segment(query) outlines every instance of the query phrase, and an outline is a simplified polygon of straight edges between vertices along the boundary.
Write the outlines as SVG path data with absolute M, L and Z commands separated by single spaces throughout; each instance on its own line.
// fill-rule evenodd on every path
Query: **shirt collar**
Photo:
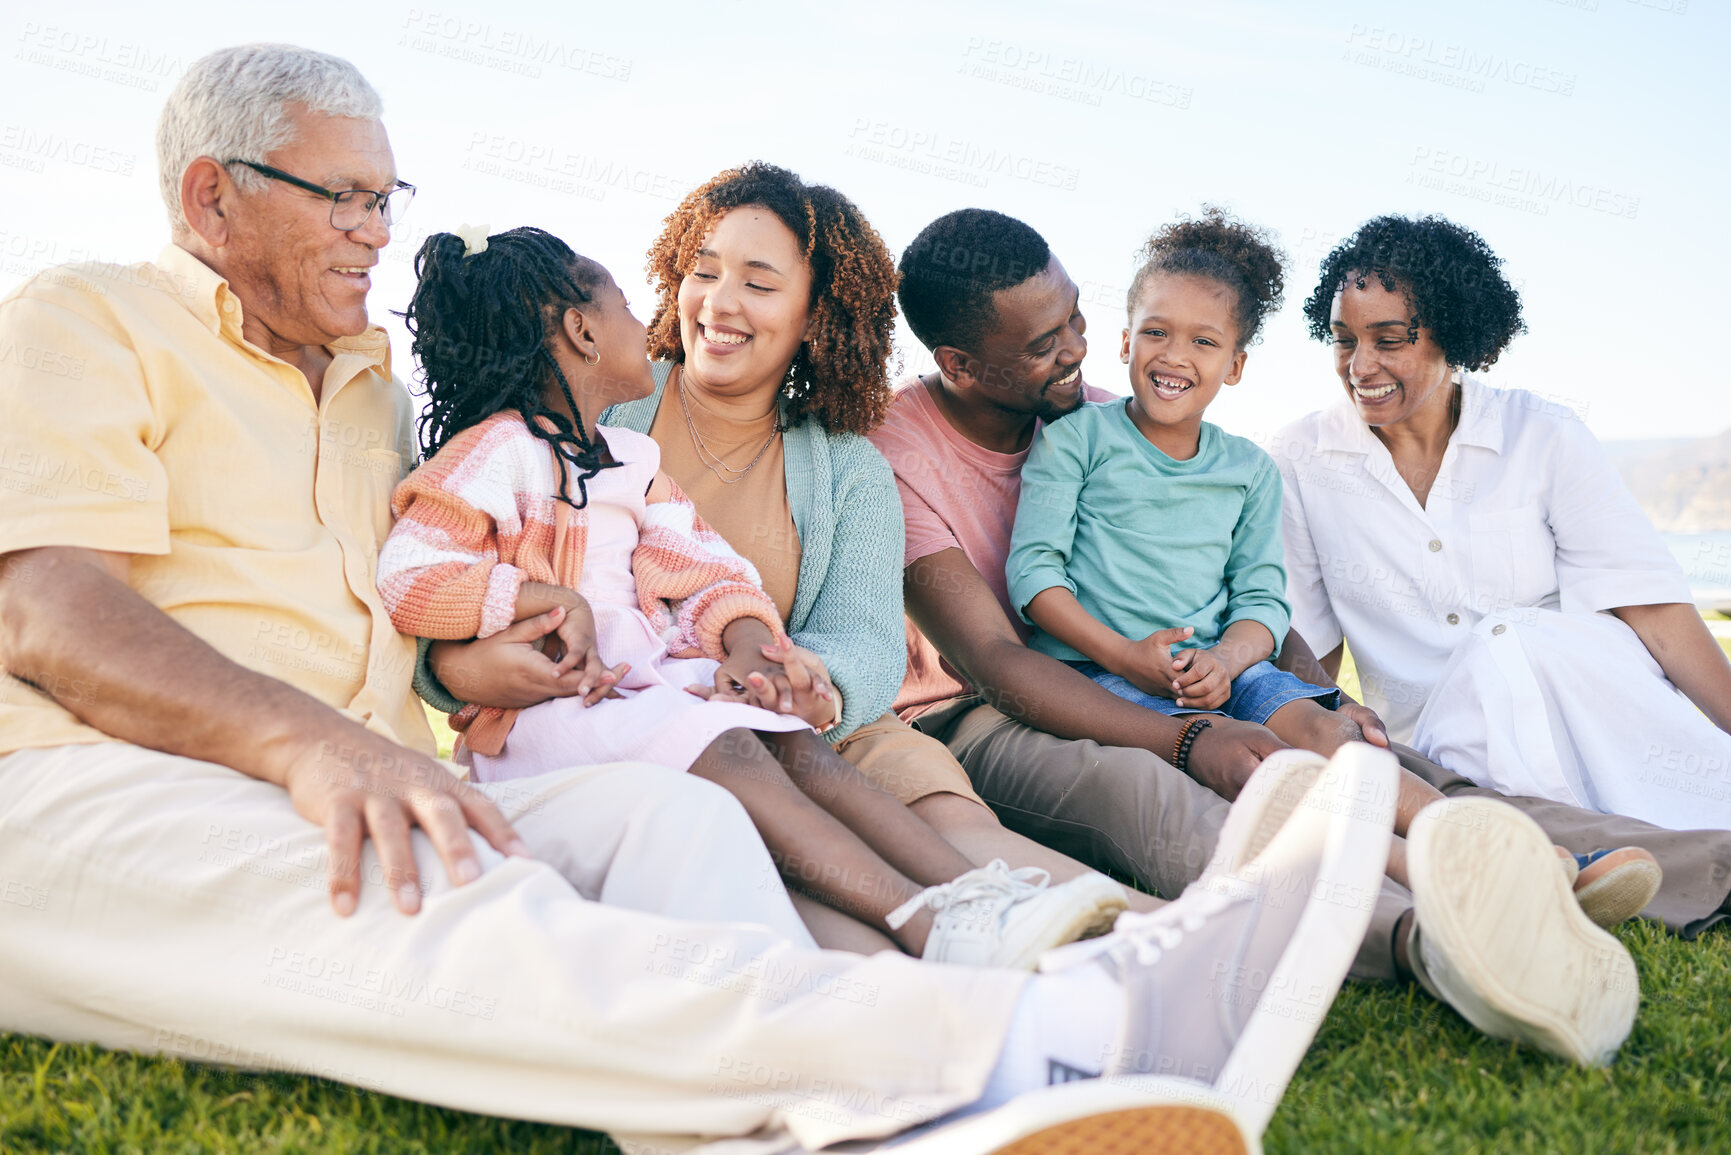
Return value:
M 1453 436 L 1454 443 L 1482 447 L 1501 454 L 1504 442 L 1502 406 L 1497 403 L 1498 393 L 1463 373 L 1461 418 Z
M 171 243 L 164 246 L 154 263 L 162 275 L 157 286 L 180 300 L 185 307 L 214 333 L 221 333 L 224 303 L 233 298 L 225 279 L 181 246 Z M 239 302 L 235 299 L 234 308 L 238 314 Z
M 1472 377 L 1463 374 L 1461 418 L 1451 438 L 1452 443 L 1486 448 L 1501 454 L 1504 442 L 1501 407 L 1496 402 L 1496 393 Z M 1349 398 L 1322 412 L 1317 438 L 1318 450 L 1368 454 L 1379 442 L 1358 414 Z
M 162 249 L 155 262 L 160 274 L 159 287 L 179 299 L 186 308 L 215 334 L 222 335 L 225 323 L 231 326 L 234 339 L 240 343 L 244 306 L 225 279 L 183 247 L 171 242 Z M 325 347 L 336 356 L 357 355 L 369 366 L 389 374 L 389 341 L 385 330 L 377 325 L 370 325 L 361 334 L 339 338 Z
M 1317 437 L 1317 448 L 1323 451 L 1335 451 L 1364 454 L 1369 452 L 1377 442 L 1374 436 L 1359 416 L 1350 399 L 1344 399 L 1322 412 Z

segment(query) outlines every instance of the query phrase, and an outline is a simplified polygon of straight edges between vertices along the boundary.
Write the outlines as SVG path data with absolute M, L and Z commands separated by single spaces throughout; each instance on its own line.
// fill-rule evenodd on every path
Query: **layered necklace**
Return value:
M 677 387 L 683 415 L 693 447 L 702 463 L 724 486 L 739 483 L 757 465 L 777 436 L 784 432 L 778 416 L 756 454 L 744 468 L 735 468 L 728 465 L 707 444 L 697 429 L 683 383 L 683 373 L 679 371 Z

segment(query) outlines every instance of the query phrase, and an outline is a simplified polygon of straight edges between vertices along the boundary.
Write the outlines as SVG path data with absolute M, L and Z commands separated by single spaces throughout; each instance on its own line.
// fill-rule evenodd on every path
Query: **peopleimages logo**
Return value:
M 180 73 L 184 66 L 181 56 L 148 46 L 74 28 L 26 21 L 18 37 L 19 48 L 12 59 L 147 92 L 157 92 L 164 82 Z
M 399 46 L 453 60 L 536 79 L 544 75 L 543 68 L 593 76 L 600 79 L 625 82 L 630 79 L 634 61 L 529 29 L 508 27 L 447 13 L 410 7 L 403 21 Z
M 28 163 L 16 165 L 40 173 L 48 161 L 60 162 L 102 173 L 125 177 L 133 174 L 137 154 L 124 152 L 50 131 L 41 131 L 11 122 L 0 129 L 0 150 Z
M 1090 106 L 1100 106 L 1107 95 L 1188 110 L 1195 90 L 1142 72 L 1137 72 L 1071 55 L 1053 52 L 1041 46 L 970 36 L 959 71 L 963 75 Z
M 394 1017 L 404 1017 L 406 1007 L 413 1004 L 484 1020 L 495 1019 L 497 999 L 430 981 L 422 976 L 402 973 L 386 967 L 370 967 L 309 952 L 272 947 L 267 958 L 264 985 L 374 1011 Z
M 1440 41 L 1435 38 L 1372 25 L 1354 24 L 1349 32 L 1345 57 L 1347 61 L 1480 92 L 1484 91 L 1486 81 L 1500 82 L 1565 97 L 1573 95 L 1577 74 L 1510 57 L 1494 50 Z
M 462 167 L 467 170 L 601 201 L 609 190 L 627 192 L 640 196 L 678 202 L 696 185 L 689 179 L 636 166 L 624 160 L 569 150 L 562 141 L 529 139 L 477 129 L 471 133 Z
M 1637 216 L 1641 199 L 1597 184 L 1530 167 L 1509 165 L 1497 160 L 1421 145 L 1415 147 L 1407 182 L 1492 202 L 1499 197 L 1510 198 L 1506 206 L 1547 216 L 1550 205 L 1561 204 L 1631 220 Z
M 845 153 L 853 156 L 983 187 L 992 176 L 1007 177 L 1066 191 L 1075 191 L 1080 174 L 1077 168 L 1003 148 L 955 137 L 941 131 L 867 118 L 856 118 Z

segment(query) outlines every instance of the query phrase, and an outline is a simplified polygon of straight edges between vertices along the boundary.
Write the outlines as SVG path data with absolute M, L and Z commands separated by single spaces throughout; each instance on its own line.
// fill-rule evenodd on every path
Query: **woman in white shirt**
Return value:
M 1681 570 L 1584 425 L 1568 409 L 1523 391 L 1493 390 L 1463 373 L 1488 368 L 1523 327 L 1518 296 L 1482 238 L 1439 217 L 1372 219 L 1331 253 L 1305 310 L 1314 337 L 1332 342 L 1346 401 L 1287 426 L 1273 448 L 1285 485 L 1283 514 L 1293 625 L 1334 674 L 1345 642 L 1351 644 L 1367 703 L 1384 717 L 1390 733 L 1442 765 L 1507 794 L 1540 796 L 1677 829 L 1731 828 L 1731 665 L 1700 620 Z

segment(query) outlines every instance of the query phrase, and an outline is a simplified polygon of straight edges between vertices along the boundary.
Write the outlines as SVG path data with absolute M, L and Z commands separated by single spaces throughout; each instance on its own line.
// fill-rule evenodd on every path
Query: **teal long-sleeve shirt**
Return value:
M 1232 622 L 1252 619 L 1268 628 L 1278 648 L 1289 627 L 1280 525 L 1281 483 L 1275 462 L 1255 444 L 1203 421 L 1196 456 L 1176 461 L 1151 444 L 1133 424 L 1124 400 L 1088 405 L 1043 427 L 1023 468 L 1020 497 L 1006 570 L 1013 605 L 1026 618 L 1026 605 L 1044 589 L 1060 586 L 1070 590 L 1090 616 L 1129 638 L 1138 639 L 1163 628 L 1193 626 L 1188 646 L 1213 646 Z M 1063 661 L 1085 661 L 1088 657 L 1036 629 L 1031 646 Z

